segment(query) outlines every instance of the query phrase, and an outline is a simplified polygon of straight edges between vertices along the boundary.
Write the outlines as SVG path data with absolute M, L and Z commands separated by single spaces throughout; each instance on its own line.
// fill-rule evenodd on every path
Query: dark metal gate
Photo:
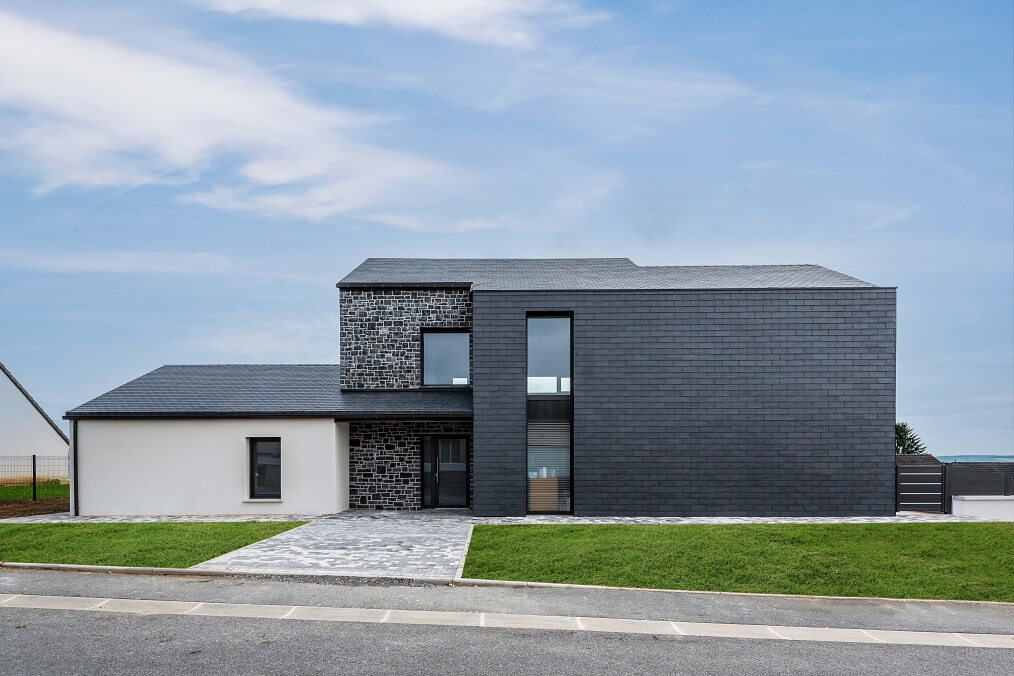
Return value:
M 896 503 L 898 511 L 946 512 L 944 485 L 946 481 L 946 465 L 939 462 L 902 462 L 900 457 L 896 465 Z

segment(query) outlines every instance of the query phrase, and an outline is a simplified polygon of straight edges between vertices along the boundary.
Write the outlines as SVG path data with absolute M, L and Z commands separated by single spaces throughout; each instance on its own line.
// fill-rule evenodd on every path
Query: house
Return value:
M 68 437 L 47 414 L 4 364 L 0 362 L 0 429 L 3 433 L 0 437 L 0 457 L 37 455 L 42 456 L 68 456 Z
M 551 513 L 594 515 L 882 515 L 894 513 L 895 333 L 896 292 L 816 265 L 675 267 L 638 265 L 626 259 L 370 259 L 340 280 L 339 365 L 250 365 L 164 366 L 66 413 L 72 424 L 73 503 L 80 514 L 321 513 L 358 509 L 472 508 L 476 515 Z

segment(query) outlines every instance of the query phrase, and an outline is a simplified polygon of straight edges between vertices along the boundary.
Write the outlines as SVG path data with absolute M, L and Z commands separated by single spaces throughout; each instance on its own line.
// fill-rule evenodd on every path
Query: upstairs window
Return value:
M 571 368 L 570 358 L 571 346 L 571 321 L 569 317 L 544 317 L 534 316 L 528 318 L 527 348 L 528 352 L 528 389 L 528 394 L 570 395 Z
M 423 385 L 469 385 L 469 349 L 470 337 L 467 331 L 424 330 L 422 337 Z

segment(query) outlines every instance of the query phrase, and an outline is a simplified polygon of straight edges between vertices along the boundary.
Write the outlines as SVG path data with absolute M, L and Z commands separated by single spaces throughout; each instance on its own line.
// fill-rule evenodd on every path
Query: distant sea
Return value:
M 1014 455 L 935 455 L 941 462 L 1014 462 Z

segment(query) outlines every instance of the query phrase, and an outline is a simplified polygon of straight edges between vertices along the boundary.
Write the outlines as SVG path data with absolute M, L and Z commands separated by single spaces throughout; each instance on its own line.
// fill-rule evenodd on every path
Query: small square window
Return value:
M 250 479 L 250 499 L 281 499 L 281 469 L 280 438 L 250 438 L 249 443 L 250 459 L 249 463 Z
M 468 331 L 447 331 L 430 330 L 422 332 L 423 385 L 469 385 L 469 345 L 470 337 Z

